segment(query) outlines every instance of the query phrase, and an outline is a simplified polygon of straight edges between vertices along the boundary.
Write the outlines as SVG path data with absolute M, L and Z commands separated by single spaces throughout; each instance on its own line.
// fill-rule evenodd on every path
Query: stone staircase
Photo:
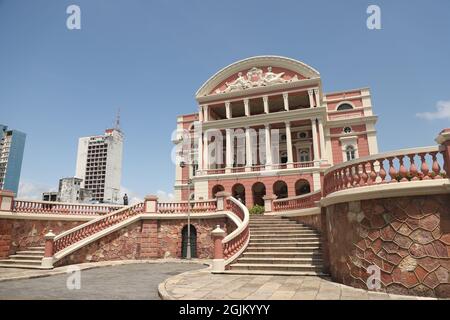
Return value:
M 299 223 L 277 216 L 251 216 L 249 225 L 250 231 L 250 241 L 248 246 L 244 252 L 235 262 L 231 264 L 229 270 L 224 272 L 234 274 L 284 275 L 300 275 L 327 276 L 323 271 L 320 234 L 314 229 Z
M 5 267 L 10 268 L 15 268 L 38 269 L 46 269 L 41 266 L 41 262 L 44 255 L 44 246 L 33 246 L 35 247 L 30 247 L 25 250 L 17 251 L 14 255 L 10 255 L 8 259 L 0 260 L 0 269 Z

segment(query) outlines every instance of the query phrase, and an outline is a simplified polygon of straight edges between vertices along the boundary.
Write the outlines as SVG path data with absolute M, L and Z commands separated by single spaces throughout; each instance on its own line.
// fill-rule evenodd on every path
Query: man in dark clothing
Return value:
M 123 203 L 124 205 L 128 205 L 128 197 L 126 193 L 123 197 Z

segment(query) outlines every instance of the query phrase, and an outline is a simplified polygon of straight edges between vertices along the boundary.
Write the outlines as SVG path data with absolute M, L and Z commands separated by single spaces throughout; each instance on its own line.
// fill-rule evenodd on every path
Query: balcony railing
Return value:
M 212 212 L 216 211 L 217 206 L 217 202 L 214 198 L 214 200 L 194 201 L 190 203 L 186 202 L 188 201 L 182 202 L 158 202 L 158 213 L 165 213 L 163 214 L 172 213 L 184 213 L 188 212 L 189 206 L 190 204 L 191 208 L 191 212 L 194 213 Z
M 210 169 L 204 170 L 203 173 L 209 175 L 221 174 L 230 173 L 239 173 L 248 171 L 253 172 L 265 171 L 267 166 L 263 164 L 261 165 L 256 165 L 252 166 L 249 170 L 246 170 L 247 167 L 243 166 L 237 167 L 233 167 L 229 169 L 229 173 L 225 168 Z M 295 162 L 290 166 L 286 163 L 273 164 L 270 166 L 272 170 L 295 169 L 302 168 L 310 168 L 315 166 L 315 161 L 309 161 L 307 162 Z

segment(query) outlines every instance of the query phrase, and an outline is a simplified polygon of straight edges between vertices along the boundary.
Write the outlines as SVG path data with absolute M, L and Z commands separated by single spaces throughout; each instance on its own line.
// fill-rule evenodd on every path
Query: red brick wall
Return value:
M 450 298 L 450 283 L 449 279 L 450 261 L 450 197 L 446 195 L 429 195 L 431 196 L 393 198 L 361 201 L 333 205 L 326 208 L 327 232 L 330 261 L 330 270 L 333 280 L 352 286 L 367 289 L 366 281 L 369 275 L 366 270 L 370 265 L 377 265 L 381 270 L 381 289 L 391 293 Z
M 19 250 L 23 250 L 31 246 L 37 246 L 44 245 L 44 235 L 51 230 L 56 234 L 58 234 L 70 229 L 86 221 L 37 220 L 13 219 L 0 219 L 0 258 L 5 258 Z

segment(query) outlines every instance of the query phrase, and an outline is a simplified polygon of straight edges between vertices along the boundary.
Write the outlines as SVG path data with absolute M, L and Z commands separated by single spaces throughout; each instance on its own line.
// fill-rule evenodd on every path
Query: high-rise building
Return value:
M 103 135 L 83 137 L 79 139 L 76 170 L 76 177 L 82 179 L 81 187 L 92 191 L 92 200 L 107 203 L 118 203 L 120 191 L 122 164 L 123 134 L 119 128 L 119 119 L 117 119 L 116 126 L 111 129 L 107 129 Z
M 15 130 L 8 130 L 7 126 L 0 124 L 0 189 L 13 191 L 17 195 L 18 191 L 21 169 L 24 149 L 26 137 L 25 133 Z

